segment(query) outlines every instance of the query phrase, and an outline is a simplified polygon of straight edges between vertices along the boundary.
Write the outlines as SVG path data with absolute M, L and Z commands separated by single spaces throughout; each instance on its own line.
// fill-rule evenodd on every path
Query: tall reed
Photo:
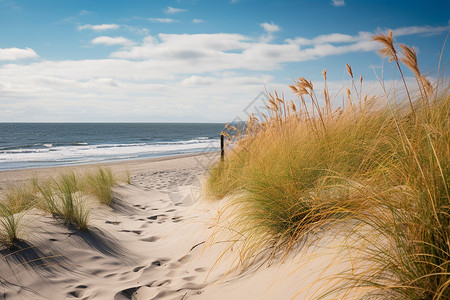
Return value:
M 327 224 L 352 220 L 369 227 L 375 236 L 382 238 L 388 247 L 382 247 L 369 237 L 361 236 L 368 246 L 362 252 L 366 261 L 373 261 L 377 267 L 363 272 L 355 273 L 351 270 L 342 274 L 346 280 L 338 288 L 373 287 L 372 296 L 381 295 L 406 299 L 447 299 L 450 292 L 450 211 L 449 189 L 450 129 L 449 119 L 450 111 L 448 86 L 442 78 L 439 85 L 447 88 L 439 90 L 420 72 L 414 48 L 400 44 L 400 55 L 396 50 L 391 30 L 388 35 L 375 36 L 373 40 L 385 46 L 379 53 L 395 63 L 400 73 L 407 97 L 404 104 L 390 98 L 387 92 L 377 97 L 369 97 L 362 93 L 362 77 L 356 82 L 350 65 L 346 65 L 351 81 L 351 88 L 347 88 L 343 107 L 333 108 L 326 82 L 328 78 L 324 69 L 325 88 L 323 92 L 324 102 L 319 100 L 312 82 L 300 77 L 291 87 L 299 102 L 287 101 L 276 93 L 269 94 L 267 108 L 269 113 L 257 117 L 251 115 L 244 128 L 227 127 L 226 134 L 233 146 L 225 160 L 212 168 L 206 183 L 207 191 L 216 198 L 233 197 L 231 207 L 237 207 L 241 229 L 239 237 L 247 248 L 242 252 L 255 253 L 248 250 L 274 247 L 274 251 L 289 251 L 295 242 Z M 417 83 L 417 93 L 411 92 L 400 63 L 412 71 Z M 351 235 L 359 236 L 359 232 L 350 230 Z

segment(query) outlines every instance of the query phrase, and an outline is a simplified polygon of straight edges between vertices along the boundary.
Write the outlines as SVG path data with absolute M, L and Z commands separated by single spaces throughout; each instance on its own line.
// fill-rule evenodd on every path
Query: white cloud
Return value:
M 380 46 L 370 39 L 375 33 L 367 32 L 360 32 L 355 35 L 336 33 L 317 36 L 311 39 L 300 37 L 286 40 L 280 43 L 269 43 L 272 39 L 271 33 L 281 30 L 276 24 L 264 23 L 260 25 L 265 29 L 268 35 L 258 39 L 239 34 L 160 34 L 156 36 L 148 36 L 138 45 L 111 53 L 111 58 L 147 61 L 158 69 L 161 67 L 170 69 L 172 73 L 189 73 L 198 74 L 204 72 L 210 72 L 241 69 L 252 70 L 271 70 L 281 68 L 281 63 L 306 61 L 328 56 L 357 52 L 368 52 L 377 50 Z M 448 27 L 436 27 L 424 26 L 422 27 L 407 27 L 394 30 L 404 34 L 411 34 L 437 32 L 442 32 Z
M 4 121 L 97 121 L 154 122 L 183 120 L 188 121 L 224 122 L 235 117 L 262 89 L 263 85 L 270 76 L 243 76 L 239 73 L 227 74 L 218 73 L 208 76 L 177 76 L 167 77 L 167 68 L 153 69 L 151 64 L 118 60 L 85 60 L 81 61 L 42 62 L 28 65 L 8 65 L 1 68 L 0 76 L 0 119 Z M 216 115 L 217 107 L 221 107 L 221 116 Z
M 113 37 L 105 36 L 101 36 L 92 40 L 91 43 L 95 45 L 101 44 L 109 46 L 116 45 L 123 45 L 125 46 L 134 44 L 134 42 L 124 37 Z
M 343 0 L 332 0 L 331 4 L 336 7 L 343 6 L 345 6 L 345 1 Z
M 0 48 L 0 61 L 14 61 L 22 59 L 35 58 L 39 57 L 35 51 L 33 49 L 29 48 L 22 49 L 18 48 Z
M 113 30 L 121 28 L 120 27 L 120 25 L 116 24 L 103 24 L 95 25 L 88 24 L 84 25 L 80 25 L 76 28 L 79 30 L 85 30 L 87 29 L 97 31 Z
M 445 26 L 438 26 L 434 27 L 426 25 L 427 26 L 414 26 L 404 27 L 396 29 L 393 29 L 393 35 L 396 36 L 412 35 L 417 34 L 431 34 L 429 35 L 438 34 L 450 30 L 450 22 L 449 20 L 449 25 Z
M 179 21 L 171 18 L 148 18 L 149 21 L 155 23 L 170 23 L 177 22 Z
M 176 8 L 169 6 L 168 5 L 167 9 L 163 10 L 165 11 L 165 13 L 169 14 L 173 14 L 182 12 L 186 11 L 186 9 Z
M 149 36 L 144 39 L 141 45 L 130 48 L 132 49 L 112 52 L 111 57 L 125 59 L 152 59 L 169 63 L 183 61 L 186 63 L 212 58 L 211 59 L 224 57 L 228 55 L 225 51 L 240 49 L 244 49 L 244 43 L 250 39 L 240 34 L 159 34 L 157 37 Z
M 293 39 L 287 39 L 287 42 L 296 44 L 302 47 L 307 46 L 324 44 L 329 43 L 349 43 L 361 41 L 363 40 L 370 41 L 374 33 L 364 32 L 360 32 L 355 36 L 350 35 L 337 33 L 333 33 L 325 35 L 320 35 L 312 39 L 307 39 L 300 37 Z
M 266 23 L 261 23 L 260 25 L 264 30 L 266 33 L 266 34 L 261 36 L 260 39 L 261 42 L 270 42 L 274 37 L 274 33 L 279 31 L 280 29 L 280 27 L 279 26 L 272 23 L 270 23 L 264 22 Z
M 161 34 L 145 37 L 138 45 L 123 37 L 98 37 L 95 43 L 110 45 L 125 45 L 130 47 L 111 52 L 110 59 L 73 60 L 57 61 L 41 60 L 24 64 L 12 64 L 0 65 L 0 121 L 128 121 L 132 122 L 191 121 L 219 122 L 233 119 L 242 110 L 267 86 L 268 90 L 282 91 L 289 79 L 280 84 L 267 74 L 274 70 L 283 68 L 283 64 L 312 60 L 334 55 L 377 50 L 378 44 L 371 41 L 372 32 L 361 32 L 354 35 L 335 33 L 308 38 L 300 36 L 273 44 L 248 35 L 223 33 L 207 34 Z M 408 27 L 393 29 L 401 34 L 423 34 L 441 32 L 447 27 Z M 338 91 L 342 85 L 335 87 L 330 79 L 329 86 Z M 6 57 L 4 49 L 0 49 L 0 58 Z M 221 114 L 217 116 L 217 107 L 221 108 Z M 28 49 L 35 54 L 27 57 L 37 57 L 35 51 Z M 20 56 L 16 50 L 14 55 L 15 59 Z
M 192 22 L 197 24 L 200 23 L 204 23 L 205 21 L 201 19 L 193 19 Z
M 281 43 L 270 43 L 273 38 L 271 33 L 281 30 L 277 25 L 268 23 L 261 24 L 268 34 L 258 39 L 239 34 L 160 34 L 156 36 L 148 36 L 138 45 L 110 53 L 111 58 L 133 60 L 141 60 L 153 65 L 154 69 L 167 68 L 171 73 L 180 74 L 185 73 L 198 74 L 204 72 L 211 72 L 242 69 L 249 70 L 272 70 L 281 68 L 282 63 L 314 60 L 323 57 L 356 52 L 368 52 L 377 50 L 380 46 L 371 40 L 374 33 L 366 32 L 360 32 L 356 35 L 352 35 L 337 33 L 317 36 L 311 39 L 300 37 L 288 39 Z M 396 29 L 406 34 L 443 31 L 446 27 L 412 27 Z
M 271 33 L 278 32 L 280 30 L 279 26 L 272 23 L 266 23 L 268 22 L 264 23 L 260 24 L 260 25 L 266 32 Z

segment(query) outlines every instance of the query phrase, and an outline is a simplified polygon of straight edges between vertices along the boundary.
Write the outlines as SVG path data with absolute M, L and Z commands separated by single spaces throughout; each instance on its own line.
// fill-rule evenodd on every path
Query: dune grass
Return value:
M 29 209 L 35 205 L 37 200 L 33 183 L 26 182 L 20 183 L 12 184 L 6 187 L 4 192 L 2 196 L 2 200 L 3 204 L 7 206 L 9 211 L 14 214 L 14 213 L 18 213 Z
M 82 230 L 87 230 L 90 210 L 88 201 L 85 199 L 86 195 L 93 195 L 101 204 L 110 205 L 112 198 L 112 187 L 118 183 L 110 169 L 97 168 L 97 172 L 87 173 L 77 177 L 74 172 L 68 172 L 60 175 L 58 179 L 49 181 L 36 185 L 43 200 L 43 208 L 54 216 L 62 217 L 66 225 L 71 224 Z
M 30 182 L 25 182 L 12 184 L 5 188 L 1 195 L 0 204 L 0 244 L 4 245 L 11 248 L 18 241 L 22 239 L 20 232 L 23 226 L 22 218 L 30 209 L 35 208 L 49 213 L 54 217 L 61 220 L 66 225 L 72 225 L 76 227 L 80 230 L 88 230 L 89 220 L 89 216 L 92 205 L 92 196 L 99 202 L 106 205 L 110 205 L 112 198 L 112 189 L 119 181 L 110 169 L 106 169 L 98 168 L 96 171 L 79 174 L 69 171 L 62 173 L 57 177 L 43 180 L 34 179 Z
M 0 202 L 0 243 L 8 247 L 9 248 L 13 248 L 16 243 L 21 240 L 20 235 L 21 231 L 22 223 L 21 221 L 24 213 L 22 212 L 16 213 L 12 210 L 5 204 Z
M 56 180 L 56 193 L 60 201 L 60 206 L 58 209 L 58 214 L 64 218 L 64 224 L 68 225 L 70 224 L 75 225 L 78 229 L 83 230 L 87 230 L 87 227 L 89 215 L 89 209 L 83 200 L 83 197 L 80 191 L 79 186 L 78 180 L 73 172 L 69 172 L 61 175 L 58 182 Z
M 23 226 L 22 220 L 27 211 L 36 205 L 37 201 L 33 184 L 29 183 L 25 183 L 21 184 L 9 185 L 0 196 L 0 243 L 12 249 L 16 243 L 21 240 L 21 233 Z
M 112 186 L 116 185 L 117 181 L 112 172 L 109 168 L 98 168 L 97 172 L 88 175 L 85 180 L 84 187 L 85 190 L 93 195 L 102 203 L 106 205 L 110 205 L 112 198 Z
M 233 145 L 225 160 L 212 168 L 206 182 L 207 193 L 217 198 L 228 196 L 233 199 L 230 206 L 238 207 L 239 238 L 244 241 L 244 253 L 255 253 L 264 248 L 273 248 L 273 252 L 287 252 L 298 241 L 309 234 L 337 222 L 357 221 L 370 227 L 375 236 L 381 236 L 389 247 L 380 247 L 379 241 L 363 236 L 369 246 L 363 252 L 364 260 L 376 263 L 376 268 L 357 273 L 352 270 L 339 274 L 344 280 L 334 291 L 371 286 L 373 290 L 368 296 L 380 296 L 407 299 L 448 299 L 450 292 L 450 209 L 449 191 L 450 127 L 449 121 L 450 109 L 448 87 L 442 78 L 433 85 L 420 73 L 414 49 L 400 43 L 401 55 L 397 54 L 392 34 L 375 36 L 374 40 L 384 45 L 380 53 L 396 64 L 401 75 L 406 101 L 403 105 L 386 93 L 377 97 L 362 95 L 362 77 L 355 81 L 351 67 L 346 65 L 352 84 L 346 90 L 345 105 L 337 109 L 332 107 L 330 94 L 326 87 L 326 71 L 322 72 L 325 81 L 324 100 L 320 102 L 311 81 L 301 78 L 290 87 L 298 97 L 298 102 L 287 101 L 276 93 L 269 94 L 268 105 L 269 114 L 256 117 L 252 114 L 243 129 L 229 127 L 225 133 Z M 417 90 L 412 93 L 406 83 L 400 63 L 412 70 L 417 82 Z M 358 231 L 346 233 L 358 236 Z

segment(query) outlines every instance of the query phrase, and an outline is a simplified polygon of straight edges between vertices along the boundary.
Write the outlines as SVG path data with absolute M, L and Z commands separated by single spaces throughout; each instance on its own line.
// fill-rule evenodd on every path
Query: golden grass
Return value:
M 343 289 L 372 288 L 368 296 L 379 296 L 406 299 L 446 299 L 450 293 L 450 205 L 448 186 L 450 150 L 450 108 L 448 87 L 437 91 L 438 84 L 446 84 L 443 80 L 433 86 L 420 72 L 414 48 L 403 45 L 400 59 L 394 45 L 394 39 L 391 30 L 388 35 L 374 36 L 374 40 L 385 45 L 380 53 L 398 66 L 407 96 L 406 106 L 389 98 L 386 93 L 376 98 L 362 95 L 362 76 L 357 87 L 351 67 L 345 64 L 353 85 L 346 89 L 346 105 L 333 110 L 326 82 L 326 70 L 322 73 L 325 81 L 324 103 L 321 107 L 312 82 L 302 77 L 289 87 L 299 99 L 297 106 L 293 101 L 287 101 L 276 93 L 270 94 L 267 107 L 271 114 L 257 118 L 252 114 L 244 128 L 236 128 L 228 125 L 225 134 L 234 145 L 225 160 L 212 168 L 206 183 L 206 190 L 212 197 L 221 198 L 227 196 L 233 198 L 229 209 L 235 211 L 239 225 L 229 224 L 243 245 L 241 261 L 245 265 L 259 251 L 270 248 L 273 253 L 288 253 L 295 243 L 333 224 L 342 222 L 364 224 L 391 247 L 381 247 L 374 241 L 354 230 L 345 233 L 366 240 L 367 247 L 359 251 L 365 261 L 373 262 L 375 267 L 355 273 L 351 270 L 338 275 L 343 278 L 342 284 L 329 293 L 340 293 Z M 416 77 L 418 96 L 412 99 L 399 63 L 409 67 Z

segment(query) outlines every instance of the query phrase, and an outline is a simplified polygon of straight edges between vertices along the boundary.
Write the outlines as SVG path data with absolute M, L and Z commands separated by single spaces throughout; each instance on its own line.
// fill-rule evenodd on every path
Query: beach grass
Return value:
M 0 202 L 0 244 L 7 246 L 9 248 L 13 248 L 16 243 L 21 240 L 20 236 L 22 227 L 22 219 L 25 212 L 16 212 L 12 209 L 6 204 Z
M 116 185 L 117 181 L 112 172 L 110 168 L 98 168 L 96 172 L 92 174 L 86 175 L 85 181 L 83 185 L 85 191 L 93 195 L 102 203 L 106 205 L 110 205 L 112 198 L 112 186 Z
M 344 280 L 326 295 L 343 290 L 372 287 L 367 296 L 407 299 L 448 299 L 450 292 L 450 208 L 449 192 L 450 126 L 449 120 L 450 109 L 448 84 L 442 76 L 433 84 L 420 73 L 414 48 L 400 44 L 400 55 L 396 49 L 391 31 L 388 35 L 375 36 L 374 40 L 384 46 L 380 53 L 396 64 L 401 75 L 405 100 L 403 103 L 389 95 L 382 80 L 379 81 L 384 94 L 372 98 L 362 93 L 363 78 L 355 79 L 351 66 L 346 65 L 351 81 L 350 88 L 345 89 L 344 104 L 337 108 L 333 106 L 324 71 L 325 88 L 320 101 L 311 81 L 301 78 L 290 86 L 298 101 L 287 101 L 276 93 L 269 94 L 267 106 L 269 113 L 258 116 L 251 115 L 243 128 L 227 127 L 226 135 L 233 146 L 223 161 L 212 168 L 206 181 L 208 195 L 219 199 L 226 196 L 232 199 L 230 207 L 238 208 L 239 239 L 244 241 L 242 253 L 256 253 L 264 248 L 283 253 L 289 252 L 295 243 L 334 224 L 360 224 L 353 229 L 346 225 L 344 234 L 353 236 L 355 243 L 344 247 L 360 247 L 360 241 L 364 239 L 366 247 L 358 250 L 363 260 L 373 262 L 372 267 L 358 272 L 351 270 L 338 275 Z M 406 84 L 401 64 L 411 70 L 417 83 L 415 91 Z M 362 224 L 367 227 L 373 238 L 357 230 Z
M 22 183 L 18 183 L 12 184 L 6 187 L 2 196 L 2 202 L 9 208 L 7 209 L 13 213 L 18 213 L 28 209 L 34 206 L 36 202 L 36 191 L 32 182 L 26 182 Z
M 79 188 L 79 184 L 77 178 L 73 172 L 67 172 L 69 173 L 61 174 L 59 180 L 55 182 L 56 184 L 56 193 L 60 201 L 59 214 L 64 220 L 64 224 L 68 225 L 70 224 L 75 225 L 78 229 L 82 230 L 86 230 L 88 221 L 89 214 L 89 210 L 83 201 L 83 197 Z
M 80 230 L 88 230 L 90 212 L 93 202 L 97 201 L 106 205 L 110 204 L 113 196 L 112 191 L 113 187 L 120 181 L 116 175 L 110 169 L 99 168 L 95 171 L 76 174 L 72 171 L 66 171 L 53 178 L 41 179 L 36 178 L 28 182 L 13 183 L 7 186 L 1 193 L 0 206 L 0 244 L 4 245 L 11 248 L 15 243 L 24 238 L 20 236 L 21 230 L 24 226 L 22 221 L 23 217 L 30 209 L 35 208 L 48 213 L 66 225 L 74 226 Z
M 41 182 L 34 180 L 34 184 L 41 200 L 38 206 L 41 209 L 51 214 L 53 217 L 62 219 L 65 225 L 73 225 L 82 230 L 87 230 L 90 210 L 80 188 L 79 178 L 72 172 L 67 172 L 59 175 L 59 178 L 55 179 L 51 179 Z
M 7 186 L 0 196 L 0 244 L 8 247 L 9 248 L 13 248 L 16 243 L 22 239 L 21 234 L 23 227 L 23 217 L 27 212 L 29 210 L 36 206 L 37 202 L 34 186 L 32 183 L 23 183 L 21 184 L 18 183 Z

